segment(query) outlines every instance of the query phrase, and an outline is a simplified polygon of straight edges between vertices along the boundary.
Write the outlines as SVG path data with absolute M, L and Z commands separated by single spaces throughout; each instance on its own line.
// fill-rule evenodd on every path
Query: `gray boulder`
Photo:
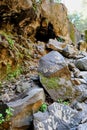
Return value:
M 48 107 L 48 110 L 50 114 L 55 116 L 55 117 L 60 119 L 67 123 L 70 127 L 75 126 L 77 124 L 79 124 L 74 120 L 74 116 L 78 114 L 79 113 L 75 110 L 74 110 L 67 105 L 62 104 L 54 102 L 53 104 Z
M 54 117 L 56 116 L 51 115 L 47 112 L 43 113 L 41 112 L 37 112 L 39 113 L 34 114 L 34 130 L 69 130 L 70 126 L 69 128 L 69 125 L 62 120 L 59 120 L 61 119 Z
M 69 101 L 71 101 L 78 97 L 81 93 L 80 94 L 81 91 L 75 87 L 73 86 L 72 81 L 65 78 L 55 77 L 51 77 L 51 78 L 43 76 L 44 75 L 40 75 L 40 81 L 44 88 L 49 94 L 54 101 L 58 101 L 56 100 L 61 99 L 65 100 L 69 99 Z
M 51 52 L 41 58 L 39 62 L 39 67 L 38 69 L 41 74 L 40 75 L 40 81 L 44 88 L 49 94 L 54 101 L 56 101 L 60 98 L 65 100 L 67 99 L 71 100 L 75 98 L 79 95 L 79 91 L 76 90 L 71 80 L 71 74 L 68 67 L 66 62 L 64 58 L 59 52 L 55 51 L 51 51 Z
M 56 103 L 56 102 L 54 103 L 48 107 L 48 111 L 44 113 L 40 112 L 39 112 L 35 114 L 34 115 L 34 130 L 71 130 L 69 129 L 73 127 L 71 126 L 75 126 L 77 122 L 75 121 L 73 117 L 78 113 L 78 112 L 74 110 L 67 106 L 65 106 L 62 104 Z
M 70 78 L 70 72 L 66 63 L 63 56 L 58 52 L 56 51 L 51 51 L 51 52 L 41 58 L 39 62 L 39 66 L 38 71 L 42 73 L 44 76 L 49 77 L 56 75 L 54 76 L 61 76 L 59 77 L 63 76 L 67 76 L 65 77 Z
M 49 48 L 56 51 L 61 52 L 66 45 L 66 43 L 60 42 L 56 39 L 49 39 L 49 41 L 47 45 L 47 48 Z
M 68 45 L 63 49 L 62 53 L 65 57 L 70 58 L 71 57 L 75 57 L 78 52 L 77 51 L 76 47 L 72 45 Z
M 87 71 L 87 55 L 86 57 L 76 60 L 75 63 L 76 67 L 81 70 L 86 71 Z
M 42 88 L 33 87 L 31 90 L 27 91 L 25 96 L 24 97 L 19 99 L 19 100 L 9 102 L 8 105 L 8 106 L 13 108 L 14 110 L 13 116 L 11 122 L 12 124 L 11 129 L 13 130 L 17 130 L 21 129 L 26 130 L 27 127 L 28 129 L 31 124 L 32 119 L 32 115 L 33 113 L 38 111 L 41 105 L 45 100 L 45 97 L 44 92 Z

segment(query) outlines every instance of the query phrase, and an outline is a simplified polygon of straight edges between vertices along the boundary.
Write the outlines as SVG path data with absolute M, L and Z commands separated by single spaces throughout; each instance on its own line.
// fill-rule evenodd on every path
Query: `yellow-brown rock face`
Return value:
M 42 16 L 47 18 L 48 22 L 50 21 L 53 25 L 54 28 L 54 32 L 57 34 L 55 35 L 61 35 L 67 37 L 68 37 L 68 32 L 69 34 L 68 29 L 68 22 L 67 15 L 67 11 L 66 7 L 62 4 L 52 3 L 47 2 L 43 2 L 41 6 L 41 14 Z

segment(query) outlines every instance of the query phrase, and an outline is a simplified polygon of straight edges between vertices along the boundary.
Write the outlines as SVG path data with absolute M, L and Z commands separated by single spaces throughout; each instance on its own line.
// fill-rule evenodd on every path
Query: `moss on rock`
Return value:
M 71 102 L 72 101 L 75 95 L 75 93 L 76 93 L 72 83 L 71 80 L 66 79 L 62 77 L 61 78 L 59 77 L 46 77 L 41 74 L 40 73 L 41 82 L 46 91 L 47 91 L 53 100 L 56 101 L 59 99 L 67 100 L 68 98 Z
M 39 76 L 41 76 L 41 80 L 42 84 L 44 84 L 47 88 L 48 89 L 58 89 L 59 87 L 59 82 L 57 81 L 59 81 L 58 77 L 53 77 L 49 78 L 42 75 Z

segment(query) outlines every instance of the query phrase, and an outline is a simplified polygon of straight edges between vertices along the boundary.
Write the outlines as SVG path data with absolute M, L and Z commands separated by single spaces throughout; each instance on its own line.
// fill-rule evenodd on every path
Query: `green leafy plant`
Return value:
M 7 79 L 12 79 L 17 77 L 21 74 L 22 70 L 20 69 L 16 69 L 16 70 L 12 72 L 7 75 Z
M 14 43 L 14 39 L 13 41 L 9 36 L 6 36 L 6 38 L 10 46 L 13 47 Z
M 10 120 L 13 115 L 12 111 L 13 113 L 14 110 L 13 109 L 9 107 L 10 108 L 6 109 L 5 114 L 6 112 L 6 116 L 5 119 L 2 113 L 0 113 L 0 124 L 4 123 L 5 122 L 10 121 Z
M 12 36 L 8 35 L 4 32 L 2 32 L 1 35 L 5 37 L 5 38 L 8 42 L 11 48 L 12 46 L 13 48 L 14 42 L 14 40 L 10 37 Z
M 47 109 L 47 104 L 45 103 L 43 103 L 40 108 L 39 110 L 42 112 L 45 112 Z
M 13 115 L 12 111 L 13 113 L 14 110 L 10 107 L 7 109 L 6 110 L 6 119 L 4 120 L 9 121 Z
M 61 42 L 65 42 L 65 40 L 63 38 L 59 37 L 57 37 L 57 41 Z
M 65 105 L 69 105 L 69 101 L 63 101 L 62 99 L 58 99 L 57 102 Z
M 1 124 L 5 121 L 3 116 L 0 112 L 0 124 Z
M 11 65 L 8 64 L 7 67 L 7 80 L 16 78 L 17 77 L 22 73 L 22 68 L 19 66 L 17 66 L 17 67 L 13 72 L 12 69 Z
M 34 11 L 38 10 L 37 9 L 37 7 L 34 3 L 33 6 Z
M 81 13 L 75 12 L 70 14 L 69 12 L 68 17 L 70 22 L 74 24 L 77 29 L 81 32 L 84 33 L 84 32 L 87 27 L 87 17 L 83 17 L 85 16 L 80 12 Z M 85 5 L 87 6 L 86 3 Z

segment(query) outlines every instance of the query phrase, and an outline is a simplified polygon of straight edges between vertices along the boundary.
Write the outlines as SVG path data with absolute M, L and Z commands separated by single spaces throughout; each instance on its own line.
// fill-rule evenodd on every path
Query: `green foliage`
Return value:
M 8 42 L 11 48 L 12 46 L 13 48 L 14 42 L 14 40 L 10 37 L 12 36 L 8 35 L 4 32 L 2 32 L 2 35 L 5 36 L 5 37 Z
M 74 14 L 68 15 L 69 19 L 73 24 L 78 25 L 78 23 L 79 23 L 81 18 L 81 14 L 76 13 L 72 13 Z
M 33 8 L 35 12 L 37 9 L 37 5 L 35 4 L 33 4 Z
M 0 124 L 1 124 L 5 121 L 3 116 L 0 112 Z
M 6 36 L 6 38 L 10 46 L 13 47 L 14 43 L 14 41 L 8 36 Z
M 10 120 L 13 115 L 12 111 L 13 113 L 14 110 L 13 109 L 9 107 L 10 108 L 6 109 L 5 114 L 6 112 L 6 117 L 5 119 L 2 113 L 0 113 L 0 124 L 4 123 L 2 122 L 10 121 Z
M 12 111 L 13 113 L 14 110 L 10 107 L 7 109 L 6 110 L 6 117 L 5 121 L 9 121 L 13 115 Z
M 84 31 L 87 27 L 87 18 L 83 18 L 82 14 L 76 12 L 72 14 L 67 15 L 69 16 L 68 17 L 72 24 L 73 23 L 79 31 L 84 32 Z
M 65 105 L 69 105 L 69 101 L 63 101 L 62 99 L 58 99 L 57 102 Z
M 61 3 L 61 0 L 55 0 L 55 2 Z
M 59 81 L 58 77 L 53 77 L 49 78 L 45 77 L 42 75 L 41 76 L 41 82 L 45 85 L 47 85 L 45 86 L 49 89 L 55 89 L 59 88 L 59 84 L 58 81 Z
M 45 112 L 47 109 L 47 104 L 43 103 L 40 108 L 39 110 L 42 112 Z
M 61 37 L 57 37 L 57 40 L 60 42 L 64 42 L 66 41 L 62 38 Z
M 19 68 L 20 69 L 17 69 L 7 75 L 7 77 L 8 79 L 12 79 L 18 77 L 22 72 L 23 71 Z
M 7 80 L 13 79 L 19 76 L 22 72 L 22 68 L 20 66 L 16 66 L 18 67 L 13 71 L 12 72 L 12 68 L 8 63 L 7 68 Z

